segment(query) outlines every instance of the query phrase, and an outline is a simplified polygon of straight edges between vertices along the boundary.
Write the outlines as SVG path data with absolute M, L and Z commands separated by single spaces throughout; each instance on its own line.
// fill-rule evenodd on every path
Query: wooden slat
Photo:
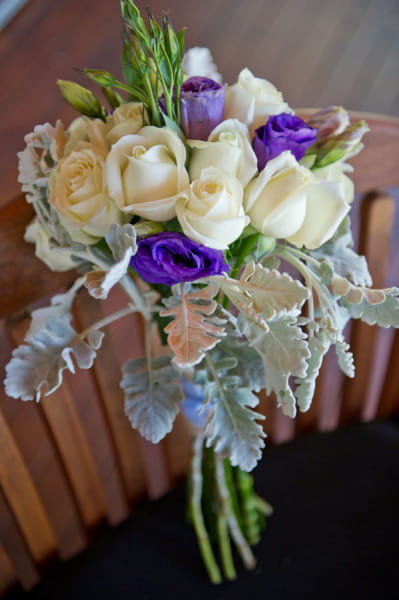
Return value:
M 5 594 L 17 581 L 17 577 L 15 569 L 2 543 L 0 543 L 0 596 Z
M 24 461 L 4 418 L 0 412 L 0 480 L 3 491 L 18 521 L 19 525 L 34 559 L 40 563 L 50 558 L 56 552 L 56 542 L 53 531 L 47 517 L 46 513 Z
M 388 268 L 389 252 L 389 244 L 393 211 L 393 202 L 391 197 L 386 194 L 371 193 L 364 198 L 361 209 L 362 213 L 360 230 L 359 253 L 366 255 L 374 282 L 374 287 L 384 288 Z M 364 402 L 367 392 L 371 376 L 378 377 L 377 365 L 374 361 L 375 344 L 378 336 L 378 328 L 369 326 L 361 321 L 353 321 L 350 342 L 357 367 L 357 373 L 354 379 L 345 381 L 343 390 L 340 423 L 345 423 L 360 419 L 363 413 Z
M 172 483 L 184 476 L 187 471 L 192 454 L 193 432 L 190 432 L 190 427 L 182 413 L 178 413 L 172 431 L 165 439 L 165 454 L 169 475 Z
M 115 322 L 105 330 L 106 334 L 101 348 L 94 364 L 94 370 L 98 384 L 98 388 L 101 395 L 103 408 L 107 416 L 110 434 L 115 451 L 124 488 L 130 503 L 145 494 L 146 485 L 143 465 L 141 461 L 140 448 L 137 432 L 133 430 L 124 412 L 123 401 L 123 393 L 120 387 L 121 375 L 121 366 L 129 358 L 136 358 L 142 355 L 141 321 L 135 314 Z M 126 303 L 126 296 L 117 289 L 113 289 L 106 303 L 94 300 L 84 293 L 79 296 L 77 303 L 79 318 L 82 326 L 86 327 L 104 317 L 105 307 L 108 314 L 118 310 Z
M 9 560 L 12 564 L 19 582 L 27 590 L 33 587 L 38 582 L 40 577 L 31 555 L 28 550 L 14 517 L 0 489 L 0 539 Z
M 50 396 L 42 398 L 39 407 L 44 417 L 67 474 L 84 523 L 88 527 L 92 527 L 105 517 L 105 501 L 96 468 L 81 421 L 72 398 L 77 395 L 75 389 L 79 390 L 78 381 L 75 381 L 75 388 L 66 381 L 68 376 L 64 377 L 63 385 Z M 22 343 L 30 321 L 29 319 L 15 320 L 9 330 L 16 344 Z
M 0 385 L 0 403 L 1 409 L 41 498 L 56 537 L 59 553 L 62 558 L 69 558 L 84 547 L 86 540 L 76 506 L 66 479 L 64 468 L 61 464 L 39 406 L 31 402 L 26 403 L 5 396 L 4 389 Z M 0 364 L 1 380 L 4 376 L 4 366 L 11 356 L 11 348 L 4 330 L 4 324 L 0 320 Z
M 39 260 L 34 255 L 34 245 L 24 242 L 24 233 L 27 226 L 32 219 L 34 214 L 32 206 L 26 203 L 24 197 L 20 196 L 11 201 L 7 205 L 0 208 L 0 289 L 10 291 L 10 293 L 0 293 L 0 318 L 7 316 L 24 308 L 30 303 L 42 298 L 44 293 L 49 296 L 59 291 L 76 278 L 75 272 L 55 273 L 51 271 Z

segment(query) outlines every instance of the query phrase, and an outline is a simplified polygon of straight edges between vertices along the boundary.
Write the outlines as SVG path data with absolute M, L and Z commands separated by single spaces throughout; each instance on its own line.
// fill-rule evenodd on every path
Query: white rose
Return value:
M 67 157 L 73 150 L 81 148 L 82 143 L 90 144 L 97 152 L 105 155 L 108 152 L 110 145 L 106 138 L 108 127 L 106 123 L 100 119 L 91 119 L 87 117 L 77 117 L 70 125 L 67 131 L 68 135 L 68 140 L 65 146 L 63 157 Z
M 205 47 L 192 47 L 184 54 L 183 61 L 183 67 L 184 73 L 187 78 L 194 76 L 200 76 L 209 78 L 219 83 L 222 83 L 222 77 L 218 71 L 209 49 Z
M 122 104 L 114 110 L 113 114 L 107 117 L 107 126 L 108 130 L 106 137 L 110 144 L 114 144 L 125 135 L 136 134 L 143 126 L 144 107 L 142 103 L 136 102 L 130 102 Z
M 104 236 L 112 223 L 122 223 L 126 220 L 107 192 L 104 182 L 104 156 L 88 143 L 82 142 L 59 162 L 49 181 L 49 201 L 59 213 L 62 223 L 67 229 L 73 240 L 85 243 L 96 243 L 98 239 Z
M 354 184 L 343 172 L 341 163 L 337 162 L 320 169 L 316 169 L 312 173 L 316 180 L 308 186 L 306 197 L 306 211 L 303 223 L 300 229 L 287 240 L 298 247 L 304 246 L 309 249 L 316 249 L 326 242 L 333 236 L 342 220 L 350 210 L 350 205 L 354 198 Z
M 273 84 L 266 80 L 254 76 L 249 69 L 246 68 L 241 71 L 237 82 L 233 85 L 227 87 L 226 91 L 224 119 L 235 118 L 248 125 L 252 135 L 255 129 L 265 124 L 268 117 L 282 112 L 289 113 L 293 112 L 284 101 L 282 95 Z
M 276 238 L 287 238 L 297 232 L 302 225 L 306 211 L 306 189 L 312 178 L 311 173 L 307 168 L 300 166 L 290 151 L 286 151 L 268 162 L 263 170 L 249 185 L 246 190 L 244 203 L 246 211 L 250 218 L 252 226 L 265 235 Z
M 337 227 L 349 210 L 348 198 L 349 200 L 348 187 L 341 181 L 329 181 L 321 178 L 318 172 L 315 177 L 307 168 L 300 165 L 289 151 L 285 151 L 267 163 L 263 171 L 249 185 L 246 191 L 244 203 L 253 227 L 265 235 L 277 238 L 282 238 L 299 247 L 304 246 L 310 249 L 317 248 L 331 238 Z
M 190 238 L 209 247 L 222 250 L 239 237 L 245 226 L 249 223 L 249 219 L 244 213 L 242 204 L 243 196 L 243 188 L 237 179 L 228 175 L 225 171 L 215 167 L 209 167 L 203 170 L 199 178 L 191 183 L 190 187 L 179 198 L 176 203 L 176 214 L 184 233 Z
M 244 188 L 257 172 L 257 158 L 251 146 L 247 127 L 242 123 L 236 119 L 230 119 L 220 123 L 211 133 L 207 142 L 196 140 L 187 141 L 192 150 L 189 167 L 190 177 L 192 180 L 199 177 L 203 169 L 212 166 L 220 168 L 238 179 Z
M 29 224 L 25 232 L 24 239 L 28 242 L 35 244 L 35 255 L 53 271 L 66 271 L 76 267 L 76 263 L 71 259 L 70 254 L 64 250 L 51 245 L 50 240 L 50 236 L 46 229 L 35 219 Z
M 124 212 L 137 215 L 153 221 L 165 221 L 173 218 L 176 214 L 174 206 L 178 195 L 189 185 L 189 178 L 185 168 L 186 152 L 184 145 L 176 134 L 171 129 L 149 126 L 143 128 L 135 135 L 127 135 L 114 144 L 106 160 L 106 180 L 109 192 L 119 208 Z

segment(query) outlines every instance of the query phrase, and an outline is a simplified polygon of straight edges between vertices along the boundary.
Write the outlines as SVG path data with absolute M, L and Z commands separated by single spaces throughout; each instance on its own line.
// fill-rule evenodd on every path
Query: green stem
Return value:
M 227 519 L 225 515 L 218 512 L 217 519 L 217 529 L 219 548 L 222 561 L 222 565 L 224 574 L 227 579 L 232 580 L 236 578 L 236 573 L 232 553 L 229 535 Z
M 194 450 L 191 468 L 191 479 L 192 483 L 191 496 L 189 501 L 190 505 L 192 519 L 194 527 L 196 533 L 201 554 L 205 564 L 211 582 L 216 584 L 221 583 L 222 579 L 220 571 L 214 556 L 204 521 L 201 506 L 202 484 L 202 472 L 201 467 L 203 452 L 203 443 L 204 439 L 202 435 L 197 435 L 194 444 Z
M 240 554 L 244 564 L 247 569 L 253 569 L 256 565 L 256 560 L 248 543 L 240 528 L 232 507 L 231 501 L 226 482 L 223 459 L 215 453 L 216 479 L 219 495 L 221 502 L 224 506 L 224 510 L 227 515 L 228 524 L 231 536 L 236 545 L 237 549 Z
M 250 253 L 258 239 L 260 234 L 256 233 L 251 235 L 250 235 L 242 240 L 240 248 L 236 258 L 235 264 L 229 276 L 234 279 L 238 274 L 243 264 L 246 257 Z

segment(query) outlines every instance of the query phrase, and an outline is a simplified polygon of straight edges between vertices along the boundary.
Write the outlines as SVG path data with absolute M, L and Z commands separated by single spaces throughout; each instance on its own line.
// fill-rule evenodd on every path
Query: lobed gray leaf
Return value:
M 297 326 L 295 315 L 288 315 L 267 323 L 270 328 L 266 331 L 252 322 L 246 320 L 243 316 L 238 319 L 243 333 L 251 346 L 257 350 L 262 358 L 265 369 L 265 389 L 268 394 L 275 393 L 279 405 L 287 416 L 296 417 L 296 404 L 295 397 L 289 385 L 289 376 L 305 377 L 308 368 L 307 361 L 310 355 L 305 333 Z
M 159 442 L 168 433 L 172 430 L 174 420 L 179 410 L 179 405 L 183 398 L 182 388 L 178 382 L 179 374 L 177 370 L 171 362 L 171 357 L 163 355 L 155 358 L 148 362 L 144 359 L 128 360 L 122 368 L 123 374 L 121 386 L 125 394 L 125 412 L 134 428 L 138 429 L 142 436 L 153 443 Z
M 358 304 L 353 304 L 349 302 L 344 298 L 340 299 L 342 304 L 353 318 L 360 319 L 370 325 L 378 325 L 381 327 L 399 327 L 399 288 L 392 288 L 382 290 L 385 294 L 385 301 L 378 303 L 370 303 L 366 294 Z
M 347 216 L 343 221 L 334 237 L 319 248 L 310 252 L 313 257 L 326 262 L 334 272 L 342 277 L 350 280 L 353 284 L 361 286 L 372 286 L 372 280 L 369 272 L 367 262 L 364 256 L 358 255 L 352 248 L 353 242 L 350 219 Z
M 47 319 L 44 328 L 35 331 L 27 336 L 24 343 L 13 351 L 12 359 L 6 367 L 5 389 L 8 395 L 25 401 L 35 399 L 39 401 L 42 395 L 48 395 L 54 391 L 62 384 L 62 373 L 66 368 L 75 373 L 74 359 L 79 368 L 87 369 L 91 368 L 103 335 L 101 332 L 88 332 L 87 343 L 77 334 L 70 324 L 69 314 L 62 314 Z
M 313 398 L 315 390 L 316 382 L 322 363 L 324 355 L 326 354 L 331 344 L 329 337 L 322 330 L 316 335 L 312 336 L 309 340 L 309 347 L 310 355 L 307 361 L 307 370 L 305 376 L 295 380 L 296 386 L 295 395 L 300 412 L 305 412 L 310 408 Z
M 120 225 L 116 224 L 112 224 L 105 237 L 109 246 L 112 251 L 115 262 L 108 270 L 94 270 L 87 273 L 85 284 L 91 296 L 97 299 L 106 299 L 110 290 L 126 273 L 132 256 L 137 252 L 136 235 L 134 227 L 130 224 Z

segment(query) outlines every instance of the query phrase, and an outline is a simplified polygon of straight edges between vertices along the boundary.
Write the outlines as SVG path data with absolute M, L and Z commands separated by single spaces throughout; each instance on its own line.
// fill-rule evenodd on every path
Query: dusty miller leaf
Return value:
M 30 327 L 27 333 L 27 337 L 43 329 L 45 329 L 48 319 L 59 317 L 63 315 L 67 316 L 69 321 L 72 319 L 71 310 L 77 291 L 82 287 L 85 278 L 81 277 L 75 281 L 75 282 L 67 292 L 63 294 L 56 295 L 52 297 L 50 306 L 34 310 L 31 315 L 31 322 Z
M 349 302 L 344 298 L 340 299 L 342 304 L 353 318 L 360 319 L 370 325 L 378 325 L 381 327 L 399 327 L 399 287 L 382 290 L 386 297 L 384 302 L 370 304 L 365 294 L 362 300 L 357 304 L 353 304 Z
M 257 396 L 249 389 L 243 386 L 239 370 L 235 370 L 238 364 L 236 360 L 227 357 L 214 361 L 219 351 L 219 347 L 211 353 L 209 362 L 206 369 L 197 372 L 197 379 L 203 386 L 203 394 L 207 399 L 208 423 L 205 430 L 207 447 L 214 446 L 214 451 L 228 458 L 233 466 L 237 466 L 246 471 L 252 470 L 261 456 L 261 450 L 264 446 L 264 439 L 265 435 L 262 428 L 255 420 L 264 418 L 264 416 L 252 410 L 259 402 Z
M 331 344 L 331 342 L 326 334 L 322 331 L 317 335 L 312 336 L 309 340 L 309 347 L 310 355 L 307 361 L 307 370 L 304 377 L 296 379 L 296 388 L 295 393 L 298 406 L 301 412 L 306 412 L 310 407 L 314 395 L 317 377 L 318 377 L 324 356 L 327 352 Z
M 334 272 L 344 278 L 349 279 L 354 285 L 371 286 L 372 282 L 365 257 L 359 255 L 352 249 L 353 243 L 350 220 L 347 216 L 343 221 L 334 237 L 319 248 L 310 252 L 310 255 L 319 260 L 325 260 Z
M 100 347 L 103 335 L 100 331 L 93 330 L 87 334 L 87 343 L 82 339 L 70 325 L 69 315 L 61 314 L 60 316 L 47 319 L 45 327 L 27 336 L 24 343 L 15 349 L 11 359 L 6 368 L 5 388 L 8 395 L 23 400 L 39 400 L 42 395 L 48 395 L 54 391 L 62 384 L 62 372 L 67 369 L 74 373 L 75 369 L 72 357 L 74 357 L 79 368 L 90 369 L 96 355 L 96 350 Z
M 335 342 L 335 349 L 340 369 L 345 373 L 348 377 L 353 378 L 355 375 L 354 358 L 352 352 L 350 352 L 350 347 L 343 337 Z
M 250 389 L 258 393 L 264 385 L 264 379 L 265 375 L 263 362 L 258 352 L 254 349 L 248 346 L 245 340 L 240 340 L 236 337 L 230 336 L 225 336 L 211 355 L 230 357 L 234 359 L 234 374 L 240 378 L 242 386 Z
M 109 247 L 111 248 L 115 262 L 108 270 L 94 270 L 87 273 L 85 285 L 91 296 L 97 299 L 106 299 L 111 288 L 126 274 L 131 257 L 137 252 L 136 235 L 134 227 L 130 224 L 120 225 L 116 224 L 112 224 L 105 237 Z
M 265 368 L 265 389 L 268 394 L 275 392 L 278 403 L 282 407 L 284 414 L 293 418 L 296 414 L 295 397 L 289 385 L 289 376 L 305 377 L 307 370 L 307 359 L 310 354 L 305 333 L 296 324 L 296 317 L 292 314 L 273 321 L 268 321 L 269 330 L 265 331 L 244 319 L 239 319 L 240 326 L 250 345 L 256 349 L 262 357 Z
M 153 443 L 159 442 L 172 429 L 174 420 L 179 410 L 179 404 L 183 399 L 182 389 L 178 382 L 179 375 L 177 369 L 171 363 L 171 357 L 163 355 L 146 362 L 145 358 L 127 361 L 122 369 L 123 375 L 121 386 L 125 393 L 125 412 L 134 428 L 138 429 L 142 436 Z
M 232 279 L 228 277 L 218 277 L 217 280 L 222 290 L 233 303 L 243 312 L 247 312 L 246 307 L 257 314 L 263 316 L 266 320 L 274 318 L 281 314 L 299 309 L 309 296 L 309 292 L 300 282 L 293 279 L 286 273 L 268 269 L 259 264 L 251 262 L 245 266 L 239 280 Z
M 217 303 L 212 299 L 216 293 L 216 287 L 211 285 L 191 293 L 183 292 L 179 297 L 175 296 L 167 299 L 164 303 L 168 306 L 167 310 L 161 311 L 159 316 L 174 317 L 173 321 L 166 326 L 165 331 L 168 335 L 168 342 L 169 346 L 175 354 L 173 361 L 177 366 L 184 368 L 191 367 L 199 363 L 207 351 L 211 349 L 220 341 L 220 337 L 224 335 L 224 327 L 225 321 L 213 315 L 217 307 Z

